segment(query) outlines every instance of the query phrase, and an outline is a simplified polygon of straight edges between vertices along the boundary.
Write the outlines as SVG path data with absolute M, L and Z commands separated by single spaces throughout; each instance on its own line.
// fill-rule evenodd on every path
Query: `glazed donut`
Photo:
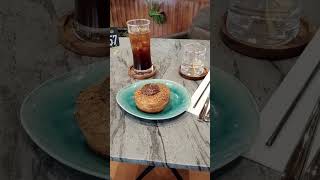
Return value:
M 151 84 L 146 84 L 142 87 L 136 90 L 134 94 L 134 97 L 136 105 L 138 109 L 144 112 L 151 113 L 156 113 L 160 112 L 165 108 L 168 103 L 170 99 L 170 90 L 166 85 L 158 83 L 149 83 Z

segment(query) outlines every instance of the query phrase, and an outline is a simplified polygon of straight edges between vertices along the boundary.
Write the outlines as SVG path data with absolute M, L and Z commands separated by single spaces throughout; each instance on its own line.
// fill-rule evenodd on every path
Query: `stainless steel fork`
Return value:
M 203 108 L 202 109 L 199 116 L 199 120 L 202 121 L 209 122 L 210 120 L 210 96 L 207 97 L 209 98 L 207 98 Z

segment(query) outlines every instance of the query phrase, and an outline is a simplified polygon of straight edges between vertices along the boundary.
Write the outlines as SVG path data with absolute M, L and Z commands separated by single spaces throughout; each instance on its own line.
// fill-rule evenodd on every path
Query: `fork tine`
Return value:
M 207 122 L 210 121 L 210 106 L 211 108 L 210 99 L 210 95 L 209 98 L 208 107 L 206 112 L 204 118 Z
M 206 116 L 210 101 L 210 100 L 209 96 L 206 100 L 206 101 L 199 115 L 199 119 L 202 120 L 203 120 L 205 116 Z

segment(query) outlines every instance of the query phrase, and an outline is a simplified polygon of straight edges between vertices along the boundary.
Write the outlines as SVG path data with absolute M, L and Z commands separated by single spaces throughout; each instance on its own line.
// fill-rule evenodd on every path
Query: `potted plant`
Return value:
M 161 9 L 161 5 L 163 4 L 163 0 L 145 0 L 146 3 L 149 9 L 148 13 L 149 17 L 151 17 L 154 22 L 158 24 L 164 24 L 166 21 L 166 14 Z

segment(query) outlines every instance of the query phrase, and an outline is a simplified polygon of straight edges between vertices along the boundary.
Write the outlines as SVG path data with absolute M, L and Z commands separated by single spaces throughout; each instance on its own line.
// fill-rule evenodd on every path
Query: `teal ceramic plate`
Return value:
M 248 151 L 253 142 L 255 137 L 257 134 L 259 126 L 259 115 L 255 101 L 248 89 L 235 78 L 218 69 L 213 69 L 213 94 L 211 95 L 212 109 L 215 109 L 211 113 L 212 120 L 211 127 L 211 168 L 212 171 L 216 170 L 229 163 L 247 151 Z
M 120 106 L 123 109 L 127 112 L 132 115 L 143 119 L 152 120 L 163 120 L 170 119 L 179 115 L 186 111 L 188 109 L 190 102 L 190 97 L 187 90 L 181 85 L 175 82 L 167 80 L 159 79 L 152 79 L 150 80 L 145 80 L 137 82 L 121 89 L 117 94 L 116 98 L 117 102 Z M 134 99 L 134 93 L 137 89 L 148 83 L 162 83 L 166 85 L 170 88 L 170 100 L 168 104 L 162 112 L 154 114 L 145 113 L 137 109 Z
M 107 75 L 107 66 L 106 62 L 99 62 L 79 69 L 48 81 L 43 84 L 31 92 L 24 101 L 21 107 L 20 116 L 22 125 L 27 133 L 37 145 L 54 158 L 68 166 L 88 174 L 105 179 L 109 176 L 109 171 L 107 167 L 109 166 L 109 161 L 93 153 L 88 147 L 74 119 L 75 101 L 80 91 L 101 80 L 102 81 Z

